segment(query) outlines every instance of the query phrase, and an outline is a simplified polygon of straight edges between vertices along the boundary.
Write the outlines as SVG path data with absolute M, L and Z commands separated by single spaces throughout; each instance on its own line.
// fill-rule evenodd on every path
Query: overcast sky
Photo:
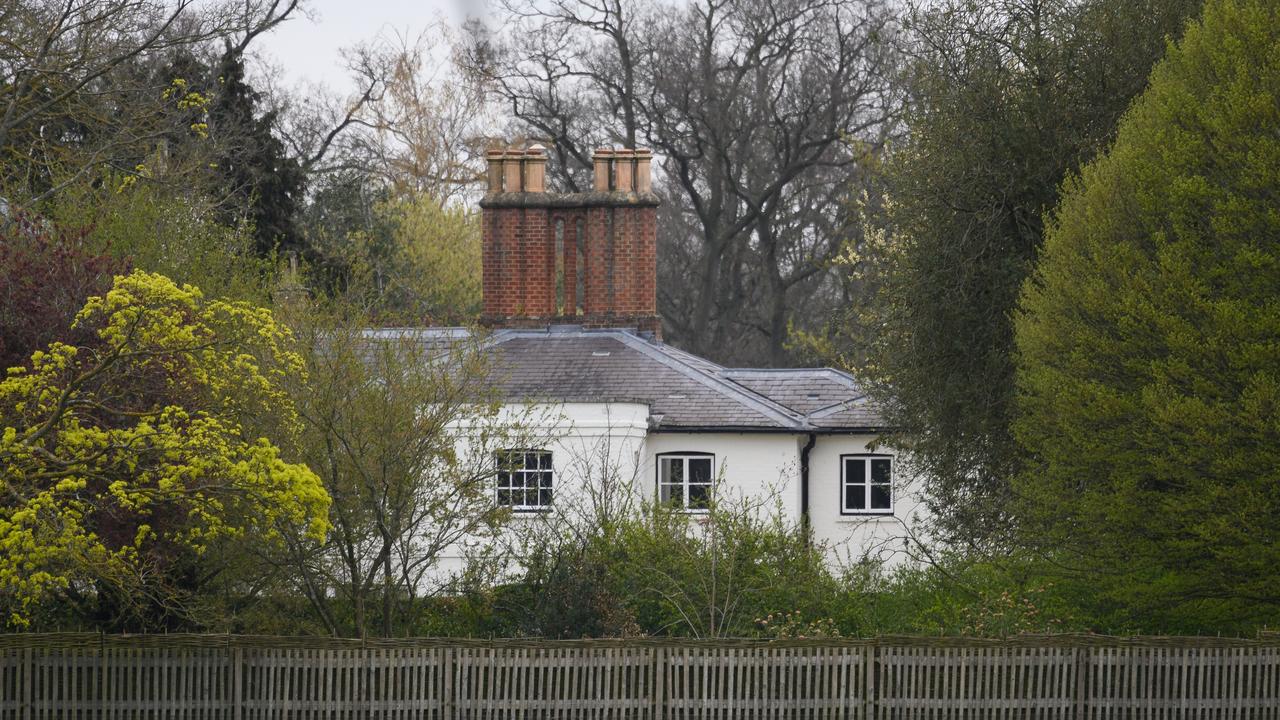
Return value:
M 263 59 L 283 72 L 285 83 L 295 84 L 305 81 L 325 84 L 336 89 L 344 88 L 349 83 L 338 52 L 343 48 L 373 39 L 381 33 L 393 37 L 398 33 L 411 37 L 421 33 L 438 15 L 457 27 L 468 15 L 483 15 L 487 0 L 310 0 L 304 4 L 310 17 L 299 13 L 260 41 L 256 49 Z

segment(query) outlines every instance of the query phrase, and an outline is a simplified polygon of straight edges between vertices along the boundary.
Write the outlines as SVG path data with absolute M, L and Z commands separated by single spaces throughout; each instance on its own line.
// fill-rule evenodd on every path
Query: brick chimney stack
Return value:
M 488 190 L 480 204 L 483 210 L 483 324 L 494 327 L 534 327 L 565 323 L 594 327 L 618 327 L 660 333 L 660 323 L 656 309 L 656 211 L 658 200 L 651 190 L 651 152 L 643 149 L 598 149 L 593 156 L 594 189 L 585 193 L 546 193 L 545 184 L 546 149 L 537 147 L 488 151 Z

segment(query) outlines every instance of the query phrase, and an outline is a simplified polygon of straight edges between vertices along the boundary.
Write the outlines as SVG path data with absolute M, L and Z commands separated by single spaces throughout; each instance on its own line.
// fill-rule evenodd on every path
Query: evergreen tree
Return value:
M 1134 626 L 1177 632 L 1250 627 L 1280 620 L 1280 418 L 1280 90 L 1280 6 L 1270 0 L 1211 0 L 1203 17 L 1153 73 L 1149 88 L 1125 117 L 1113 149 L 1069 182 L 1048 231 L 1038 270 L 1025 289 L 1016 325 L 1020 414 L 1014 429 L 1033 459 L 1017 486 L 1025 498 L 1027 540 L 1044 547 L 1069 574 L 1086 580 Z
M 1054 206 L 1062 179 L 1106 146 L 1125 107 L 1145 86 L 1147 75 L 1199 0 L 1133 2 L 1129 0 L 957 1 L 932 5 L 911 18 L 916 57 L 908 75 L 913 99 L 906 142 L 892 153 L 886 173 L 888 216 L 883 243 L 861 242 L 852 257 L 864 291 L 841 329 L 854 368 L 886 407 L 889 424 L 902 430 L 898 444 L 911 447 L 927 484 L 927 499 L 942 538 L 978 544 L 1007 538 L 1009 481 L 1019 467 L 1019 453 L 1010 430 L 1013 394 L 1012 330 L 1010 316 L 1043 234 L 1042 214 Z
M 229 51 L 220 60 L 216 77 L 217 89 L 209 109 L 210 131 L 218 142 L 217 171 L 230 187 L 230 195 L 223 204 L 225 222 L 232 224 L 241 219 L 238 213 L 247 213 L 247 219 L 253 224 L 258 253 L 265 255 L 279 249 L 293 250 L 301 247 L 300 235 L 296 225 L 306 178 L 303 170 L 296 159 L 288 156 L 283 144 L 272 132 L 278 118 L 275 109 L 260 113 L 261 95 L 246 81 L 243 58 Z

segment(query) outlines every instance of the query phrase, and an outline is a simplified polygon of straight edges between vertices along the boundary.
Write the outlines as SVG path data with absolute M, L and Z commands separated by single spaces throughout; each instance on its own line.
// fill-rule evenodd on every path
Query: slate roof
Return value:
M 498 329 L 488 336 L 484 350 L 492 355 L 491 381 L 507 400 L 554 402 L 635 402 L 649 405 L 651 429 L 662 431 L 702 431 L 825 432 L 874 431 L 883 428 L 882 419 L 851 375 L 832 369 L 728 369 L 637 332 L 623 329 L 586 329 L 576 326 L 553 326 L 542 329 Z M 468 335 L 455 327 L 369 331 L 370 337 L 410 336 L 427 343 L 444 345 Z

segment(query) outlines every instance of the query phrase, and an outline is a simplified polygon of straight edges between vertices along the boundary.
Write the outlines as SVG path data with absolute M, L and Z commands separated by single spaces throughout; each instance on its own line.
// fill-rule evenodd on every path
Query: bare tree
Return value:
M 67 186 L 124 158 L 136 158 L 160 144 L 174 128 L 159 120 L 172 99 L 170 79 L 145 71 L 145 65 L 185 51 L 195 54 L 219 40 L 227 53 L 238 55 L 257 37 L 286 19 L 298 8 L 300 0 L 218 0 L 198 3 L 193 0 L 0 0 L 0 27 L 4 27 L 0 47 L 0 151 L 5 169 L 0 176 L 10 200 L 20 205 L 51 197 Z
M 583 190 L 592 147 L 615 144 L 651 146 L 661 159 L 658 187 L 664 201 L 659 301 L 671 340 L 722 361 L 785 362 L 788 324 L 823 314 L 821 305 L 795 312 L 798 305 L 839 299 L 828 263 L 839 251 L 844 225 L 841 201 L 860 178 L 862 164 L 879 149 L 892 128 L 899 101 L 891 78 L 896 62 L 890 9 L 878 0 L 699 0 L 675 7 L 608 0 L 504 0 L 505 26 L 493 32 L 473 23 L 466 66 L 490 82 L 521 130 L 549 145 L 561 168 L 558 180 L 567 190 Z
M 325 627 L 332 633 L 389 636 L 397 631 L 406 606 L 441 583 L 433 583 L 442 554 L 464 540 L 489 538 L 502 527 L 510 511 L 493 503 L 494 453 L 508 447 L 525 447 L 541 443 L 524 428 L 538 425 L 522 411 L 505 410 L 487 395 L 488 363 L 476 339 L 419 334 L 378 334 L 363 330 L 361 322 L 302 323 L 300 333 L 309 351 L 310 382 L 299 388 L 304 458 L 323 480 L 333 502 L 329 517 L 333 528 L 326 541 L 318 545 L 297 537 L 292 543 L 288 566 Z M 335 609 L 335 600 L 352 613 L 348 624 Z
M 311 173 L 356 172 L 372 185 L 386 188 L 392 196 L 409 199 L 425 195 L 443 206 L 463 198 L 482 178 L 482 154 L 494 122 L 490 98 L 474 76 L 457 72 L 451 60 L 456 39 L 445 22 L 438 19 L 417 35 L 381 36 L 343 52 L 356 91 L 343 97 L 323 88 L 311 88 L 286 101 L 291 106 L 284 134 L 294 151 Z

